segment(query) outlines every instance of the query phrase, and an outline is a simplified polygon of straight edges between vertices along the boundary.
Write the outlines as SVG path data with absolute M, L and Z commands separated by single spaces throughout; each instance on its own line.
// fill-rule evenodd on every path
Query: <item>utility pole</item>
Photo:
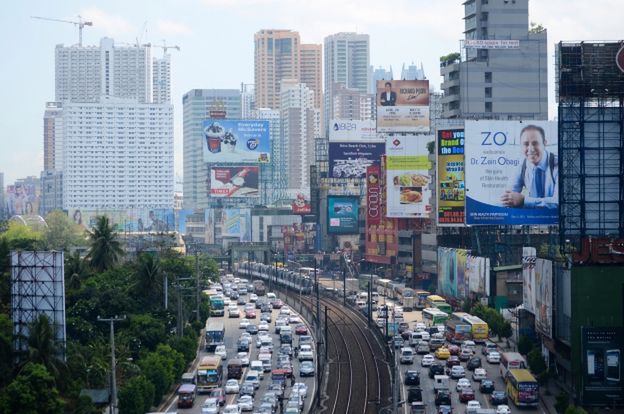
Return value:
M 195 262 L 196 284 L 196 315 L 197 321 L 200 321 L 200 310 L 199 312 L 200 304 L 200 281 L 199 262 L 199 258 L 198 253 L 199 253 L 196 249 L 195 254 Z
M 100 322 L 108 322 L 110 325 L 110 333 L 111 355 L 111 397 L 110 414 L 116 414 L 117 400 L 116 375 L 116 362 L 115 353 L 114 330 L 114 322 L 125 321 L 126 317 L 125 314 L 123 317 L 101 318 L 98 315 L 97 320 Z
M 168 276 L 166 272 L 164 272 L 163 288 L 164 296 L 164 309 L 167 310 L 168 308 Z

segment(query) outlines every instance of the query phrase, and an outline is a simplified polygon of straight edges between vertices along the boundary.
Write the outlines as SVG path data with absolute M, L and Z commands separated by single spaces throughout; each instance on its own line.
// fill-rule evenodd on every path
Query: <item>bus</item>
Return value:
M 395 297 L 402 306 L 405 311 L 413 311 L 416 307 L 416 299 L 414 290 L 406 287 L 399 286 L 394 288 Z
M 516 369 L 527 369 L 527 364 L 525 359 L 520 353 L 516 352 L 505 352 L 501 354 L 500 363 L 501 376 L 505 379 L 507 374 L 509 370 Z
M 224 345 L 225 330 L 225 326 L 223 320 L 213 320 L 209 319 L 206 326 L 205 338 L 206 340 L 205 348 L 207 352 L 214 352 L 217 346 Z
M 489 328 L 488 324 L 476 316 L 468 314 L 462 319 L 471 326 L 472 337 L 475 342 L 480 343 L 484 342 L 488 339 L 489 335 Z
M 460 320 L 450 318 L 445 322 L 446 332 L 446 336 L 447 340 L 451 343 L 457 344 L 461 343 L 465 340 L 471 339 L 471 327 L 466 323 Z
M 442 311 L 437 308 L 425 308 L 422 312 L 423 322 L 429 327 L 442 324 L 443 326 L 448 319 L 449 319 L 449 315 Z
M 431 295 L 431 293 L 425 290 L 422 290 L 418 289 L 414 291 L 415 299 L 415 305 L 416 309 L 423 309 L 427 307 L 426 302 L 427 297 Z
M 198 390 L 200 392 L 208 392 L 214 388 L 218 388 L 221 384 L 223 372 L 222 360 L 220 356 L 204 356 L 200 361 L 197 372 Z
M 299 270 L 299 274 L 306 276 L 313 277 L 314 275 L 314 270 L 316 269 L 309 267 L 300 267 Z
M 510 369 L 505 377 L 506 391 L 509 398 L 517 407 L 537 407 L 539 403 L 539 386 L 537 381 L 528 369 Z
M 186 383 L 181 385 L 178 389 L 177 394 L 178 398 L 177 405 L 178 408 L 192 408 L 196 397 L 196 391 L 197 389 L 195 384 Z
M 380 278 L 375 282 L 376 290 L 380 296 L 391 298 L 395 297 L 394 296 L 393 291 L 393 286 L 392 281 L 388 279 L 384 279 Z
M 359 289 L 362 290 L 366 291 L 368 287 L 368 284 L 370 281 L 371 287 L 375 286 L 376 281 L 379 279 L 379 276 L 372 274 L 360 273 L 358 277 L 359 283 Z
M 446 301 L 443 297 L 436 295 L 429 295 L 426 299 L 426 307 L 431 308 L 435 307 L 446 313 L 450 315 L 452 312 L 452 308 Z

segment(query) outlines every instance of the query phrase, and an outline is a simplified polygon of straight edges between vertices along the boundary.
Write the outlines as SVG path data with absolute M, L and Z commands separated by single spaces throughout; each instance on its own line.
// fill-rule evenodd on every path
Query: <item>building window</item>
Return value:
M 485 83 L 491 83 L 492 81 L 492 73 L 490 72 L 486 72 L 485 71 L 484 76 Z
M 493 112 L 492 102 L 485 102 L 485 111 L 486 113 L 490 113 Z
M 486 87 L 485 90 L 485 98 L 491 98 L 492 96 L 492 88 L 490 87 Z
M 479 55 L 479 59 L 487 59 L 488 57 L 488 50 L 486 49 L 481 49 L 478 51 Z

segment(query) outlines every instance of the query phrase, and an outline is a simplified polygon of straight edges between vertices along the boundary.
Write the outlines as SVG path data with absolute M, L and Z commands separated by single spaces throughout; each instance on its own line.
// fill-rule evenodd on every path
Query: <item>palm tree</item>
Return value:
M 120 242 L 117 240 L 117 236 L 110 225 L 107 216 L 99 216 L 96 220 L 96 224 L 92 231 L 88 232 L 90 243 L 90 248 L 87 256 L 90 261 L 91 267 L 97 271 L 101 272 L 112 268 L 119 260 L 123 253 Z
M 47 315 L 41 314 L 29 325 L 28 348 L 28 358 L 30 362 L 37 363 L 44 365 L 47 369 L 55 378 L 59 378 L 59 375 L 64 367 L 62 351 L 55 341 L 55 336 L 54 329 Z
M 72 255 L 67 257 L 65 265 L 65 274 L 66 286 L 74 290 L 80 289 L 81 284 L 82 280 L 87 274 L 87 267 L 85 261 L 80 257 L 80 253 L 76 250 Z
M 162 271 L 159 259 L 151 254 L 145 253 L 139 257 L 139 265 L 137 275 L 138 277 L 135 286 L 136 290 L 149 301 L 154 298 L 160 293 L 162 284 Z

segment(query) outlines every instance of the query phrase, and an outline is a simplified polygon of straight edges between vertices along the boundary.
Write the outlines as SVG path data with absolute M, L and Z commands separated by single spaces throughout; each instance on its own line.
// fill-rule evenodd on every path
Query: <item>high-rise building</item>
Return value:
M 335 118 L 332 104 L 335 92 L 342 86 L 365 94 L 369 93 L 370 77 L 369 69 L 370 65 L 369 35 L 353 33 L 339 33 L 325 37 L 324 42 L 325 69 L 324 90 L 324 123 L 326 131 L 330 119 Z
M 283 141 L 281 134 L 281 120 L 280 111 L 270 109 L 258 108 L 251 112 L 250 119 L 266 120 L 269 121 L 269 129 L 271 145 L 271 161 L 270 165 L 264 168 L 268 174 L 262 176 L 261 180 L 264 185 L 265 190 L 261 196 L 262 204 L 267 205 L 287 197 L 288 179 L 288 162 L 287 158 L 288 150 L 288 141 Z
M 370 94 L 376 94 L 377 88 L 376 84 L 378 80 L 393 80 L 393 73 L 391 65 L 388 71 L 381 66 L 375 69 L 371 64 L 369 71 L 370 81 L 368 92 Z
M 63 210 L 63 200 L 62 181 L 63 177 L 62 172 L 54 170 L 44 170 L 41 174 L 40 178 L 41 186 L 41 195 L 39 207 L 39 212 L 42 217 L 44 217 L 53 210 Z
M 171 103 L 171 97 L 171 55 L 165 53 L 162 58 L 154 58 L 152 66 L 153 74 L 153 78 L 152 95 L 153 103 Z
M 300 63 L 301 67 L 300 72 L 300 79 L 301 83 L 305 84 L 308 88 L 314 92 L 314 107 L 321 110 L 322 94 L 322 44 L 300 44 Z
M 209 178 L 209 166 L 204 162 L 203 153 L 203 120 L 216 116 L 232 119 L 240 119 L 242 115 L 241 94 L 239 89 L 193 89 L 183 95 L 183 186 L 183 208 L 188 209 L 206 209 L 209 205 L 207 182 Z
M 241 83 L 241 115 L 243 119 L 252 118 L 252 114 L 256 107 L 255 104 L 255 88 L 253 84 L 247 84 Z
M 293 198 L 299 193 L 309 194 L 309 171 L 310 165 L 314 164 L 314 139 L 320 136 L 320 110 L 314 107 L 314 92 L 304 84 L 298 82 L 285 80 L 281 86 L 281 104 L 280 108 L 281 126 L 281 140 L 287 147 L 285 164 L 287 167 L 289 196 Z
M 425 80 L 426 78 L 422 64 L 422 62 L 420 68 L 413 63 L 407 66 L 403 63 L 400 80 Z
M 452 54 L 442 62 L 440 72 L 444 79 L 441 88 L 444 92 L 443 105 L 443 117 L 449 118 L 514 119 L 548 119 L 547 62 L 547 30 L 537 32 L 529 30 L 528 0 L 468 0 L 463 3 L 465 14 L 464 18 L 465 50 L 463 59 Z
M 376 119 L 375 108 L 375 94 L 364 94 L 359 91 L 340 86 L 334 90 L 332 105 L 332 110 L 334 119 L 357 120 L 371 120 Z
M 300 37 L 298 32 L 287 30 L 269 30 L 261 30 L 254 35 L 254 75 L 256 106 L 262 108 L 279 109 L 280 99 L 280 82 L 285 79 L 300 80 Z
M 44 170 L 61 170 L 63 165 L 63 111 L 61 102 L 47 102 L 44 114 Z

